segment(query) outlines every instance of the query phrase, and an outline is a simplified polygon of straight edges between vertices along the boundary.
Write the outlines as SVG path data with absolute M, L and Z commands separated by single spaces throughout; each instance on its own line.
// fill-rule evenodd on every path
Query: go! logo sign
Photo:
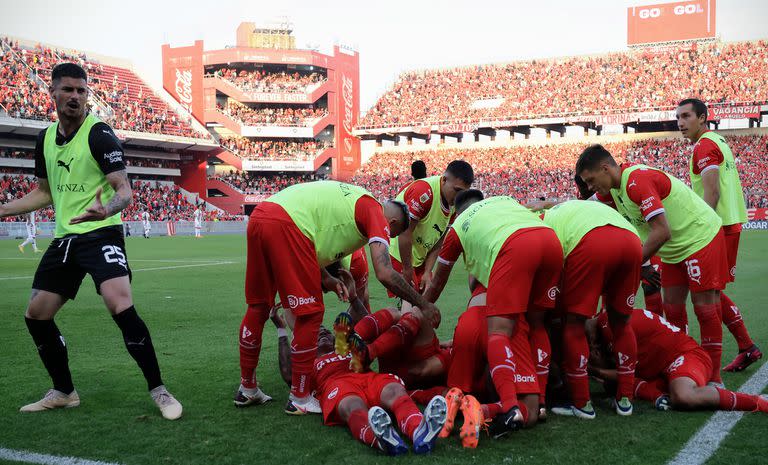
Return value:
M 704 13 L 704 8 L 699 3 L 695 2 L 676 6 L 672 9 L 673 14 L 678 16 Z M 661 17 L 664 9 L 658 7 L 648 8 L 640 9 L 638 13 L 639 19 L 649 19 Z

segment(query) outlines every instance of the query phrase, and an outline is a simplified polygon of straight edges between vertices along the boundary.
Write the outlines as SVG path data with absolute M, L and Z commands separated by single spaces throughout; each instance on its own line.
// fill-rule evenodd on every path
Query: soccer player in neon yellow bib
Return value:
M 716 211 L 722 220 L 729 267 L 728 282 L 734 282 L 739 242 L 742 225 L 747 219 L 743 193 L 733 153 L 723 137 L 707 128 L 708 109 L 705 103 L 697 99 L 685 99 L 679 103 L 676 113 L 678 126 L 681 132 L 694 146 L 692 155 L 689 161 L 689 169 L 691 184 L 694 192 Z M 737 341 L 739 353 L 735 359 L 723 369 L 726 371 L 741 371 L 762 357 L 762 353 L 750 337 L 738 307 L 725 293 L 720 292 L 723 322 Z
M 291 414 L 320 413 L 320 405 L 312 395 L 312 363 L 315 356 L 318 333 L 324 311 L 323 292 L 335 291 L 345 301 L 347 292 L 343 283 L 329 274 L 325 268 L 368 243 L 377 279 L 396 295 L 420 308 L 436 313 L 436 307 L 427 301 L 392 268 L 389 253 L 389 240 L 408 228 L 409 220 L 406 205 L 397 201 L 387 201 L 382 205 L 361 187 L 334 181 L 319 181 L 291 186 L 270 197 L 254 209 L 247 228 L 248 251 L 245 284 L 247 311 L 240 328 L 240 354 L 241 384 L 234 401 L 236 406 L 256 405 L 271 400 L 258 387 L 255 374 L 259 359 L 263 329 L 278 292 L 283 306 L 296 317 L 292 345 L 292 386 L 285 412 Z
M 151 396 L 165 418 L 173 420 L 182 417 L 182 405 L 165 389 L 149 331 L 134 307 L 131 294 L 131 272 L 125 250 L 120 212 L 131 203 L 132 193 L 123 158 L 123 148 L 111 128 L 87 111 L 88 87 L 86 70 L 73 63 L 62 63 L 52 69 L 50 93 L 59 119 L 38 135 L 35 160 L 35 171 L 39 185 L 22 198 L 0 206 L 0 218 L 33 211 L 53 204 L 56 214 L 56 227 L 53 240 L 41 259 L 32 284 L 32 294 L 25 314 L 26 324 L 42 360 L 51 378 L 53 387 L 42 399 L 21 408 L 24 413 L 79 406 L 80 400 L 73 384 L 68 364 L 68 351 L 54 318 L 67 300 L 74 300 L 86 274 L 90 274 L 108 310 L 121 331 L 127 350 L 136 361 L 145 377 Z
M 443 290 L 454 264 L 462 254 L 467 269 L 487 291 L 487 300 L 484 309 L 487 321 L 488 339 L 486 355 L 494 386 L 501 400 L 502 412 L 493 421 L 492 434 L 498 437 L 525 426 L 533 426 L 538 420 L 539 394 L 545 385 L 537 376 L 531 352 L 551 351 L 544 326 L 539 324 L 548 310 L 554 307 L 558 283 L 563 263 L 563 249 L 554 231 L 535 214 L 507 196 L 492 197 L 484 200 L 481 191 L 470 189 L 458 195 L 456 201 L 457 217 L 453 225 L 449 228 L 439 254 L 438 263 L 433 280 L 423 295 L 431 302 L 435 302 Z
M 700 324 L 702 345 L 712 359 L 711 383 L 721 383 L 720 366 L 722 351 L 722 326 L 720 312 L 720 292 L 726 285 L 728 272 L 726 252 L 720 217 L 708 205 L 680 180 L 659 170 L 643 165 L 618 165 L 606 148 L 594 144 L 583 151 L 576 164 L 576 174 L 582 178 L 592 190 L 603 196 L 611 195 L 617 209 L 636 229 L 643 243 L 643 261 L 656 254 L 662 259 L 661 283 L 665 313 L 669 321 L 679 327 L 686 326 L 677 309 L 685 309 L 685 301 L 690 290 L 695 312 Z

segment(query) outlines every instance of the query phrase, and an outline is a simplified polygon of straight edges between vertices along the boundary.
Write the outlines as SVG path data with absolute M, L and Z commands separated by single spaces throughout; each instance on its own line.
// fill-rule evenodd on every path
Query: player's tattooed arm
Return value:
M 106 175 L 106 179 L 114 190 L 115 194 L 106 206 L 106 217 L 111 216 L 121 211 L 131 203 L 132 199 L 132 193 L 129 179 L 128 179 L 126 170 L 119 170 Z
M 374 242 L 369 245 L 373 263 L 374 271 L 378 280 L 389 290 L 398 297 L 420 308 L 426 317 L 439 322 L 439 309 L 432 303 L 428 301 L 409 284 L 405 280 L 402 275 L 393 269 L 387 246 L 379 242 Z

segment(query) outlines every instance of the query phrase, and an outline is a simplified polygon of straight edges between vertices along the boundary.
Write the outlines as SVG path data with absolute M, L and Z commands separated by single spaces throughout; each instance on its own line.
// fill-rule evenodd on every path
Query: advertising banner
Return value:
M 715 0 L 699 0 L 697 1 L 687 1 L 631 7 L 627 9 L 627 45 L 634 45 L 708 38 L 714 38 L 716 34 L 715 21 Z

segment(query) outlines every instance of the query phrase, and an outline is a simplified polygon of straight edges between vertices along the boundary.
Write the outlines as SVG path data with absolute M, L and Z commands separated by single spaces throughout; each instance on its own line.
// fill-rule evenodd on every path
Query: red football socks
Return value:
M 402 316 L 399 321 L 384 332 L 381 335 L 368 345 L 369 358 L 372 360 L 376 358 L 385 356 L 403 347 L 410 346 L 418 333 L 419 329 L 419 320 L 414 314 L 409 313 Z
M 578 408 L 583 408 L 590 399 L 589 388 L 589 380 L 587 372 L 587 366 L 589 354 L 589 348 L 583 321 L 568 321 L 565 326 L 564 333 L 564 361 L 563 366 L 570 391 L 573 404 Z
M 394 317 L 390 311 L 385 308 L 374 313 L 365 316 L 355 325 L 354 330 L 366 343 L 370 343 L 390 328 L 394 323 Z
M 635 368 L 637 361 L 637 347 L 636 336 L 631 326 L 628 322 L 610 323 L 611 330 L 614 336 L 614 349 L 616 356 L 618 382 L 616 400 L 626 397 L 631 400 L 633 399 L 633 390 L 635 374 Z
M 668 304 L 664 303 L 663 306 L 665 318 L 671 324 L 681 329 L 687 334 L 688 332 L 688 320 L 686 306 L 685 304 Z
M 502 410 L 505 412 L 513 407 L 518 406 L 518 399 L 515 385 L 514 356 L 511 349 L 511 338 L 505 334 L 491 333 L 488 340 L 487 355 L 491 378 L 502 403 Z
M 416 405 L 408 395 L 403 395 L 394 401 L 391 409 L 395 416 L 397 422 L 401 431 L 410 438 L 413 438 L 413 434 L 420 423 L 423 417 L 422 413 L 418 409 Z
M 645 308 L 650 311 L 660 316 L 663 316 L 662 299 L 661 292 L 655 292 L 655 293 L 644 296 L 645 304 Z
M 249 305 L 240 327 L 239 340 L 240 365 L 241 373 L 241 383 L 245 389 L 255 389 L 257 386 L 255 372 L 258 365 L 262 341 L 262 335 L 265 323 L 269 315 L 269 308 L 265 305 Z
M 720 374 L 722 353 L 722 324 L 720 316 L 720 311 L 721 303 L 716 304 L 700 305 L 694 305 L 694 311 L 699 321 L 701 338 L 701 346 L 708 354 L 712 361 L 712 373 L 710 377 L 710 381 L 717 382 L 721 382 L 721 378 Z
M 531 353 L 535 366 L 536 373 L 540 391 L 539 398 L 539 405 L 545 405 L 547 384 L 549 374 L 551 355 L 551 347 L 549 338 L 545 325 L 530 325 L 529 340 L 531 348 Z
M 738 392 L 731 391 L 724 389 L 716 388 L 720 397 L 719 408 L 721 410 L 734 411 L 744 411 L 751 412 L 757 410 L 757 404 L 758 400 L 756 395 L 754 395 Z
M 721 314 L 723 322 L 734 337 L 737 343 L 740 352 L 749 349 L 754 344 L 748 332 L 739 309 L 733 301 L 723 292 L 721 292 Z
M 323 312 L 315 312 L 307 315 L 297 316 L 294 328 L 294 333 L 291 345 L 291 360 L 292 378 L 291 393 L 296 397 L 300 398 L 308 396 L 312 391 L 313 387 L 311 381 L 314 360 L 317 354 L 317 339 L 323 315 Z
M 413 401 L 425 405 L 434 397 L 438 395 L 444 396 L 448 389 L 447 387 L 443 386 L 438 386 L 427 389 L 421 389 L 408 392 L 410 396 Z
M 369 425 L 367 411 L 363 409 L 353 411 L 347 421 L 348 427 L 353 437 L 364 444 L 369 446 L 378 448 L 378 444 L 377 439 Z

